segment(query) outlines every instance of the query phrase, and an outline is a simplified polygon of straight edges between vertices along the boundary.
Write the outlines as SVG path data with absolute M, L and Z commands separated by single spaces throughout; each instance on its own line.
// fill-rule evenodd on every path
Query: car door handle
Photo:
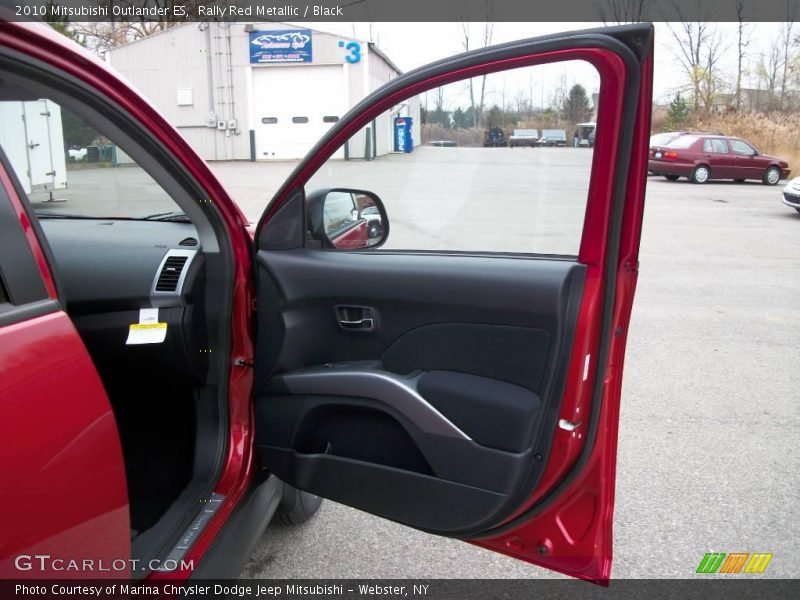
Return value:
M 375 327 L 375 311 L 372 307 L 339 305 L 335 307 L 336 316 L 339 326 L 343 329 L 351 331 L 372 331 Z
M 346 328 L 371 328 L 373 324 L 373 320 L 369 318 L 363 318 L 365 319 L 353 320 L 340 320 L 339 323 Z

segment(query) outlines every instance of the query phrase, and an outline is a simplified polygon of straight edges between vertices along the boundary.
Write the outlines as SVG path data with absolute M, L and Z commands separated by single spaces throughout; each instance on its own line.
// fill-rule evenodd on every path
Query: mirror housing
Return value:
M 306 200 L 306 247 L 336 250 L 355 250 L 379 247 L 387 240 L 389 232 L 389 220 L 382 202 L 376 194 L 367 191 L 345 188 L 327 188 L 308 193 Z

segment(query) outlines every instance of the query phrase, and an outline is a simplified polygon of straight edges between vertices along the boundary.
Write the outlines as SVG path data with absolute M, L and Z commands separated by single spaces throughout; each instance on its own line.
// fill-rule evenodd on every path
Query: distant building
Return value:
M 391 60 L 372 43 L 281 23 L 232 23 L 202 22 L 178 26 L 108 51 L 106 60 L 132 82 L 176 127 L 205 160 L 257 160 L 301 158 L 348 110 L 373 91 L 402 74 Z M 394 117 L 413 117 L 412 139 L 419 140 L 419 103 L 416 97 L 384 114 L 369 126 L 369 141 L 365 128 L 350 141 L 348 149 L 350 157 L 363 157 L 367 147 L 374 156 L 386 154 L 393 150 Z M 344 157 L 344 149 L 337 156 Z
M 743 112 L 766 112 L 780 109 L 780 92 L 771 92 L 765 89 L 742 88 L 739 109 Z M 715 112 L 726 112 L 737 108 L 736 93 L 722 93 L 716 95 L 712 108 Z M 800 96 L 795 92 L 787 92 L 784 102 L 786 109 L 793 110 L 800 108 Z

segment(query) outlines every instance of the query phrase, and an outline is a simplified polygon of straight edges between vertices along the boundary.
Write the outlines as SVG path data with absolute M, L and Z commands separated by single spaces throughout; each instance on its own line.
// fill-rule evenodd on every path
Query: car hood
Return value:
M 800 177 L 796 177 L 788 182 L 783 191 L 794 193 L 800 193 Z
M 782 165 L 787 165 L 788 163 L 784 160 L 778 157 L 766 154 L 760 154 L 759 156 L 764 159 L 773 160 L 781 164 Z

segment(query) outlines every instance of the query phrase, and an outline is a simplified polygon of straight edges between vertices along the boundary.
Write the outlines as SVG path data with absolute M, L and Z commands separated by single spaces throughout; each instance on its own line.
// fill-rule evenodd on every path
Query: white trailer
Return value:
M 39 190 L 50 191 L 66 188 L 66 159 L 60 106 L 46 100 L 0 102 L 0 142 L 14 170 L 26 193 Z

